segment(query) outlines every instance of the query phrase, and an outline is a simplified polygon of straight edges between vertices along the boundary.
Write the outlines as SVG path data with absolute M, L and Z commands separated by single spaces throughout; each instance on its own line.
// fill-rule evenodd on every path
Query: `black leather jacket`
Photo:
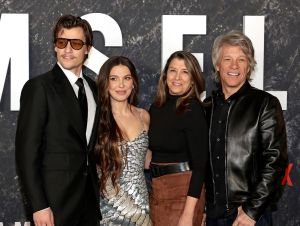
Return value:
M 287 164 L 287 154 L 286 133 L 284 120 L 280 103 L 277 98 L 266 92 L 252 87 L 247 81 L 236 96 L 231 101 L 227 118 L 227 122 L 225 136 L 225 173 L 226 199 L 229 206 L 241 206 L 248 216 L 257 221 L 267 208 L 276 209 L 276 204 L 282 193 L 283 189 L 281 183 Z M 210 164 L 207 176 L 206 185 L 206 189 L 210 191 L 215 191 L 213 173 L 212 161 L 210 160 Z M 214 101 L 214 95 L 207 100 L 212 102 L 212 107 L 208 108 L 207 115 L 211 124 Z M 215 195 L 208 195 L 206 200 L 211 203 L 215 203 Z M 210 159 L 212 155 L 210 150 Z M 210 192 L 212 194 L 216 192 Z

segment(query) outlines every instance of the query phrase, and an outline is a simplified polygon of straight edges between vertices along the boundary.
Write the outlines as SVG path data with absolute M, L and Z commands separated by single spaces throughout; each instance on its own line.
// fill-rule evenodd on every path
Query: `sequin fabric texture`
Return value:
M 152 225 L 149 214 L 149 201 L 144 172 L 144 165 L 145 157 L 148 147 L 148 137 L 147 132 L 143 130 L 134 140 L 125 142 L 121 146 L 121 150 L 127 150 L 127 159 L 125 154 L 122 162 L 124 167 L 119 182 L 120 189 L 118 194 L 112 185 L 111 181 L 107 181 L 106 192 L 100 199 L 100 207 L 103 218 L 99 225 L 108 226 L 135 226 L 139 225 L 144 226 Z

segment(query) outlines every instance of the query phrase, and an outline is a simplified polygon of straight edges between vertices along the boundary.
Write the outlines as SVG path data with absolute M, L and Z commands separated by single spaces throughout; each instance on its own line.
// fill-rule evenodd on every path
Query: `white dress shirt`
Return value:
M 94 122 L 96 109 L 96 103 L 94 98 L 93 93 L 87 82 L 84 78 L 81 69 L 80 75 L 79 77 L 76 75 L 72 72 L 70 70 L 64 69 L 60 63 L 58 61 L 57 63 L 63 71 L 72 86 L 76 96 L 77 96 L 78 99 L 78 94 L 79 88 L 76 84 L 77 79 L 80 77 L 81 78 L 83 79 L 84 86 L 86 94 L 88 105 L 88 115 L 86 133 L 86 138 L 88 144 L 90 139 L 90 138 Z

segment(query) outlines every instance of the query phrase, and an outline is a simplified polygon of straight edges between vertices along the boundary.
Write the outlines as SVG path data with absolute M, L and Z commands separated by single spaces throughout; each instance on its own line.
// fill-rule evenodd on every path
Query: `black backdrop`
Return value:
M 132 59 L 137 68 L 141 83 L 140 90 L 140 106 L 148 108 L 154 96 L 161 66 L 162 15 L 207 15 L 206 35 L 185 35 L 183 41 L 183 49 L 204 54 L 204 72 L 207 82 L 207 92 L 209 93 L 214 86 L 211 78 L 212 72 L 210 53 L 213 40 L 218 35 L 233 29 L 243 30 L 243 15 L 265 16 L 264 53 L 264 90 L 282 90 L 287 91 L 287 109 L 284 113 L 287 128 L 289 161 L 293 166 L 289 174 L 292 184 L 286 186 L 285 192 L 279 204 L 279 209 L 274 216 L 275 226 L 293 226 L 300 225 L 299 211 L 300 207 L 299 186 L 300 144 L 299 140 L 300 122 L 300 104 L 298 91 L 300 83 L 299 43 L 300 37 L 300 2 L 296 0 L 251 0 L 247 1 L 231 0 L 185 0 L 178 1 L 164 0 L 109 0 L 72 0 L 66 1 L 54 0 L 50 1 L 36 0 L 0 0 L 0 10 L 1 20 L 4 14 L 28 14 L 29 20 L 29 70 L 30 78 L 49 70 L 55 62 L 52 43 L 52 35 L 51 30 L 58 17 L 63 14 L 72 14 L 81 16 L 93 13 L 101 13 L 106 14 L 113 18 L 121 28 L 123 43 L 121 47 L 105 47 L 105 41 L 103 35 L 99 32 L 95 32 L 95 48 L 106 56 L 119 55 L 124 55 Z M 0 105 L 0 225 L 24 225 L 25 218 L 19 186 L 15 170 L 14 153 L 14 140 L 18 111 L 11 111 L 10 104 L 12 97 L 10 93 L 10 67 L 7 67 L 7 74 L 0 74 L 2 79 L 6 78 Z M 9 42 L 0 44 L 0 56 L 6 55 L 2 52 L 3 45 L 15 45 Z M 1 29 L 0 37 L 6 34 L 7 30 Z M 90 70 L 86 70 L 92 77 L 97 75 Z M 0 57 L 0 67 L 3 61 Z M 17 26 L 10 29 L 19 29 Z

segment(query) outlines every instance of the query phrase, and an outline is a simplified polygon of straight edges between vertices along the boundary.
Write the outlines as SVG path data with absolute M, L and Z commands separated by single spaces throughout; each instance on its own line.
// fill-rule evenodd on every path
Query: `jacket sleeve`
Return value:
M 33 212 L 49 207 L 45 195 L 43 187 L 43 181 L 41 169 L 44 139 L 44 129 L 46 125 L 47 113 L 47 106 L 44 88 L 39 80 L 34 79 L 27 82 L 24 86 L 21 95 L 17 129 L 16 134 L 15 145 L 16 161 L 17 171 L 26 200 Z
M 281 107 L 277 97 L 269 96 L 264 103 L 265 103 L 261 110 L 261 115 L 259 125 L 259 130 L 261 142 L 260 144 L 262 155 L 262 159 L 260 159 L 261 164 L 259 168 L 258 182 L 253 190 L 251 197 L 247 202 L 243 204 L 243 209 L 247 215 L 257 221 L 272 201 L 278 201 L 282 193 L 283 189 L 281 182 L 284 175 L 287 164 L 287 147 L 285 123 Z

